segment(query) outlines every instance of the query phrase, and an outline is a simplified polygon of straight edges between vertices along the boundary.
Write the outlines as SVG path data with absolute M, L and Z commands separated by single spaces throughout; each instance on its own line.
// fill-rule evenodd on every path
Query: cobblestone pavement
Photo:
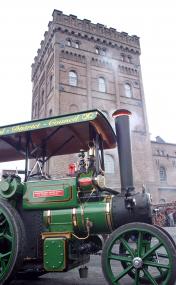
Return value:
M 106 282 L 102 272 L 101 265 L 101 257 L 99 256 L 91 256 L 91 259 L 89 264 L 87 264 L 89 271 L 88 278 L 84 279 L 80 279 L 79 275 L 78 270 L 77 268 L 68 272 L 64 273 L 50 273 L 45 275 L 41 277 L 37 280 L 36 281 L 26 280 L 15 281 L 10 284 L 13 285 L 64 285 L 108 285 L 108 283 Z M 176 241 L 176 227 L 171 227 L 173 228 L 166 228 L 170 234 L 171 234 L 175 241 Z M 124 281 L 122 285 L 131 285 L 133 284 L 132 279 L 131 279 L 127 277 Z

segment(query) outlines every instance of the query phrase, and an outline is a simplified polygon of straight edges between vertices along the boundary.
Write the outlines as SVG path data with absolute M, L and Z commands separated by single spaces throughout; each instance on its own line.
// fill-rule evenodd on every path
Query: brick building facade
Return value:
M 54 9 L 52 21 L 48 25 L 48 31 L 45 32 L 43 40 L 32 65 L 32 80 L 33 84 L 32 99 L 32 119 L 34 119 L 78 111 L 99 108 L 113 125 L 112 112 L 117 109 L 122 108 L 129 109 L 132 113 L 131 124 L 132 144 L 135 188 L 141 189 L 142 185 L 146 185 L 147 189 L 154 194 L 154 199 L 158 200 L 158 194 L 155 183 L 156 177 L 156 166 L 153 162 L 152 151 L 153 147 L 150 141 L 141 73 L 140 56 L 140 42 L 137 36 L 130 36 L 124 32 L 119 32 L 112 28 L 108 28 L 101 24 L 93 24 L 88 19 L 81 20 L 73 15 L 65 15 L 60 11 Z M 105 159 L 107 174 L 107 184 L 114 188 L 119 188 L 119 175 L 117 154 L 117 150 L 106 151 Z M 65 173 L 68 163 L 76 160 L 75 156 L 67 158 L 63 157 L 58 160 L 52 159 L 49 163 L 48 170 L 51 175 L 61 175 Z
M 152 154 L 154 170 L 155 180 L 155 187 L 157 196 L 155 200 L 164 203 L 162 202 L 176 201 L 176 194 L 175 196 L 176 190 L 176 144 L 167 143 L 162 139 L 159 137 L 157 137 L 156 140 L 151 142 L 152 150 Z

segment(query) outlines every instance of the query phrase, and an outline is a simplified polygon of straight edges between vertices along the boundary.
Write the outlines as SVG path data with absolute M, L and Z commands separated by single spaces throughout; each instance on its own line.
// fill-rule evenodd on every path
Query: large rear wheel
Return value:
M 10 281 L 21 266 L 23 261 L 23 256 L 25 248 L 25 235 L 24 230 L 23 223 L 20 216 L 16 210 L 16 209 L 12 207 L 10 203 L 5 200 L 0 199 L 0 284 L 5 284 Z
M 173 285 L 176 279 L 176 272 L 174 269 L 176 265 L 176 247 L 172 241 L 165 232 L 151 225 L 140 223 L 130 223 L 120 227 L 112 233 L 106 242 L 102 254 L 102 266 L 105 277 L 110 285 L 120 285 L 122 282 L 130 277 L 134 280 L 132 284 L 139 285 L 143 283 L 156 285 L 160 284 L 167 285 Z

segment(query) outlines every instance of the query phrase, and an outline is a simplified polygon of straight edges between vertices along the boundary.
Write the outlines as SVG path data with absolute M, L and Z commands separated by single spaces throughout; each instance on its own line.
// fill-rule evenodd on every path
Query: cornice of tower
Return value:
M 131 36 L 124 32 L 119 32 L 113 28 L 108 28 L 104 25 L 99 23 L 95 24 L 91 23 L 91 21 L 86 19 L 81 20 L 77 18 L 77 16 L 71 14 L 66 16 L 63 12 L 58 10 L 54 10 L 52 16 L 53 16 L 53 20 L 49 22 L 48 26 L 48 30 L 44 34 L 44 40 L 41 41 L 40 46 L 37 52 L 37 56 L 34 58 L 34 62 L 32 65 L 32 81 L 39 67 L 42 63 L 42 60 L 48 48 L 53 49 L 50 46 L 51 41 L 55 33 L 55 32 L 59 31 L 66 34 L 80 38 L 88 40 L 93 41 L 97 44 L 102 44 L 114 48 L 118 49 L 122 51 L 136 54 L 140 54 L 140 44 L 139 37 L 135 35 Z

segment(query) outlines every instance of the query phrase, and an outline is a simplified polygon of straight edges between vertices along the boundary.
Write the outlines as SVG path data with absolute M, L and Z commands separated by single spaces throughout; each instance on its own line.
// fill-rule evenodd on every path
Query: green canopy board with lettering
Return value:
M 77 153 L 81 149 L 87 150 L 90 140 L 92 140 L 92 128 L 94 133 L 98 133 L 103 139 L 103 145 L 105 149 L 114 148 L 116 145 L 116 137 L 112 128 L 108 121 L 99 110 L 92 110 L 71 114 L 69 114 L 37 120 L 16 124 L 0 127 L 0 162 L 4 162 L 25 159 L 27 146 L 28 144 L 28 158 L 38 158 L 43 155 L 48 156 L 53 156 L 65 154 Z

